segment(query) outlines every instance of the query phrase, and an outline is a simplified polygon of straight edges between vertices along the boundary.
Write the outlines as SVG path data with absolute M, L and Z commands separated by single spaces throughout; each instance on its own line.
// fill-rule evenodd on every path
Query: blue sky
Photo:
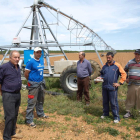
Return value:
M 65 0 L 67 1 L 61 0 L 46 0 L 44 1 L 56 8 L 58 8 L 63 12 L 69 15 L 71 15 L 76 19 L 85 24 L 98 34 L 106 43 L 112 47 L 117 50 L 130 49 L 139 49 L 140 47 L 140 0 L 85 0 Z M 17 32 L 21 26 L 23 22 L 30 10 L 30 8 L 24 8 L 30 6 L 33 4 L 33 0 L 0 0 L 0 46 L 5 45 L 10 45 Z

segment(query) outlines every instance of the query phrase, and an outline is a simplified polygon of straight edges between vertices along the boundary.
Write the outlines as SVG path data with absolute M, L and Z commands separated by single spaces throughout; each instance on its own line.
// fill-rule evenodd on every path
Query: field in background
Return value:
M 134 52 L 119 52 L 115 55 L 114 60 L 116 61 L 122 65 L 124 67 L 126 64 L 130 59 L 134 58 Z M 86 59 L 88 60 L 92 59 L 90 60 L 94 60 L 100 64 L 101 67 L 101 64 L 98 58 L 96 53 L 95 52 L 89 53 L 91 52 L 86 52 Z M 80 58 L 78 57 L 79 53 L 77 52 L 73 53 L 66 53 L 66 57 L 67 56 L 69 60 L 77 60 Z M 64 59 L 65 61 L 65 58 L 61 56 L 62 57 L 55 57 L 51 58 L 53 57 L 50 58 L 51 64 L 52 65 L 54 65 L 54 61 L 58 61 Z M 102 56 L 101 58 L 104 64 L 106 61 L 106 53 L 103 53 L 99 52 L 99 55 L 104 54 L 103 58 Z M 0 55 L 0 59 L 2 59 L 2 57 L 4 56 Z M 59 54 L 57 53 L 50 53 L 53 54 Z M 45 60 L 45 64 L 46 66 L 46 62 Z M 5 59 L 8 60 L 8 58 Z
M 119 52 L 115 55 L 114 60 L 119 63 L 124 67 L 129 60 L 134 58 L 134 52 Z M 94 60 L 101 65 L 96 53 L 88 53 L 90 52 L 86 53 L 86 59 L 88 60 L 92 59 L 90 60 Z M 67 56 L 69 60 L 79 60 L 79 53 L 66 53 L 66 57 Z M 50 58 L 51 63 L 53 66 L 54 62 L 53 64 L 54 61 L 58 61 L 62 59 L 64 59 L 64 57 L 56 57 L 54 58 Z M 99 53 L 99 55 L 104 54 L 104 57 L 101 57 L 101 58 L 104 64 L 106 61 L 106 53 Z

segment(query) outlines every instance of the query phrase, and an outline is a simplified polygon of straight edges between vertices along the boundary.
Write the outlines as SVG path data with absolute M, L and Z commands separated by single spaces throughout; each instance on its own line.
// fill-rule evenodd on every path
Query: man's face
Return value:
M 39 60 L 40 56 L 41 58 L 42 52 L 43 51 L 36 51 L 38 52 L 34 52 L 34 58 L 38 60 Z
M 114 58 L 110 55 L 108 55 L 106 56 L 107 60 L 107 63 L 112 63 L 113 59 Z
M 136 53 L 135 54 L 135 58 L 136 62 L 140 62 L 140 54 Z
M 79 55 L 79 60 L 83 60 L 84 56 L 83 57 L 82 52 L 80 52 Z
M 13 65 L 17 65 L 20 59 L 20 54 L 17 52 L 13 52 L 11 58 L 10 56 L 10 61 Z

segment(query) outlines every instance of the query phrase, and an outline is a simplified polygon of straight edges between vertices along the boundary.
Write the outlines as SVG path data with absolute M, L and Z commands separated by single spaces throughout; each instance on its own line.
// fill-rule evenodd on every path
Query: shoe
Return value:
M 49 118 L 49 116 L 47 116 L 44 114 L 43 118 Z
M 123 118 L 127 118 L 131 117 L 131 113 L 129 112 L 127 112 L 123 117 Z
M 34 122 L 33 122 L 29 124 L 29 126 L 35 128 L 36 126 Z
M 119 123 L 119 120 L 114 120 L 114 123 Z
M 22 138 L 24 137 L 18 134 L 14 134 L 16 135 L 12 135 L 11 138 L 23 139 Z
M 102 115 L 101 118 L 102 119 L 104 119 L 106 117 Z

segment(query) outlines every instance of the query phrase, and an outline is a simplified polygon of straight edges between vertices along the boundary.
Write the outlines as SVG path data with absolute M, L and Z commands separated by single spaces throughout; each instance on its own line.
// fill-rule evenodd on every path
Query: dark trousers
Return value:
M 5 118 L 4 116 L 5 122 L 5 127 L 3 135 L 3 139 L 6 140 L 11 140 L 11 136 L 15 134 L 16 132 L 15 133 L 16 129 L 16 124 L 18 113 L 18 111 L 19 109 L 21 96 L 20 93 L 16 94 L 6 92 L 2 92 L 2 96 L 3 104 L 4 112 Z
M 117 90 L 109 90 L 104 88 L 102 89 L 103 103 L 103 115 L 105 116 L 109 116 L 109 103 L 110 101 L 112 113 L 114 117 L 114 120 L 120 120 L 119 113 L 119 109 L 117 97 L 117 91 L 119 90 L 115 89 Z
M 84 77 L 86 78 L 77 78 L 78 82 L 78 88 L 77 95 L 77 99 L 78 101 L 82 101 L 82 95 L 84 91 L 85 101 L 86 103 L 90 103 L 89 92 L 89 79 L 90 81 L 89 77 Z

